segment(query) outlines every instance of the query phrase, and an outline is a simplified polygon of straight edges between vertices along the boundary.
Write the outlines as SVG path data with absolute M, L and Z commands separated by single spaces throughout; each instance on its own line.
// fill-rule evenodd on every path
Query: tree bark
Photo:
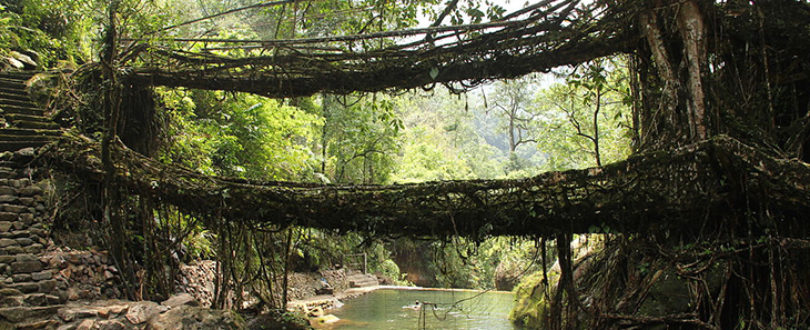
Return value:
M 688 76 L 687 85 L 689 94 L 688 111 L 692 136 L 692 141 L 707 139 L 708 133 L 706 122 L 706 115 L 705 94 L 702 80 L 704 63 L 706 63 L 707 55 L 704 19 L 700 9 L 696 2 L 693 0 L 682 3 L 677 17 L 678 27 L 684 46 L 684 53 L 687 64 Z
M 643 137 L 658 140 L 661 134 L 659 125 L 665 125 L 658 122 L 662 121 L 669 123 L 673 127 L 668 127 L 676 137 L 680 137 L 680 133 L 676 123 L 678 123 L 676 112 L 678 104 L 677 92 L 680 88 L 680 82 L 676 78 L 675 71 L 664 43 L 662 33 L 658 25 L 658 20 L 656 14 L 650 8 L 639 16 L 641 29 L 647 41 L 660 78 L 663 84 L 663 95 L 659 100 L 659 104 L 654 113 L 649 116 L 650 120 L 649 127 L 641 127 L 648 134 L 642 134 Z M 656 134 L 649 134 L 653 131 L 660 131 Z M 643 145 L 648 141 L 642 141 Z M 652 111 L 652 109 L 648 109 L 645 111 Z

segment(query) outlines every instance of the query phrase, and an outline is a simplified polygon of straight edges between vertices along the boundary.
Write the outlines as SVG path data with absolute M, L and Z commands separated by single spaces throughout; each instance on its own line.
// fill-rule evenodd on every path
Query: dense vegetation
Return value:
M 65 125 L 102 141 L 101 161 L 110 169 L 109 147 L 118 136 L 128 147 L 166 163 L 193 168 L 202 173 L 263 181 L 290 181 L 363 185 L 480 178 L 517 178 L 546 171 L 607 165 L 635 152 L 671 150 L 725 134 L 778 157 L 806 160 L 807 45 L 806 23 L 810 14 L 805 2 L 784 0 L 761 4 L 741 1 L 602 1 L 582 7 L 571 1 L 552 2 L 555 9 L 540 14 L 554 24 L 537 39 L 552 51 L 574 47 L 576 58 L 552 63 L 582 63 L 543 74 L 504 80 L 474 89 L 482 80 L 518 76 L 513 72 L 447 79 L 437 66 L 425 65 L 419 81 L 436 80 L 419 91 L 307 95 L 320 90 L 345 91 L 328 78 L 342 77 L 342 69 L 366 72 L 353 58 L 380 56 L 396 48 L 390 39 L 372 37 L 374 33 L 417 26 L 497 21 L 507 10 L 492 1 L 290 1 L 259 5 L 235 1 L 62 1 L 53 6 L 41 0 L 6 2 L 0 21 L 0 55 L 10 69 L 36 66 L 76 69 L 69 87 L 55 78 L 54 108 Z M 558 269 L 547 273 L 548 242 L 538 237 L 417 240 L 360 233 L 344 233 L 273 224 L 259 228 L 187 215 L 158 201 L 110 187 L 110 177 L 83 201 L 90 217 L 110 225 L 114 258 L 131 261 L 128 281 L 148 284 L 142 299 L 164 296 L 171 291 L 172 279 L 157 271 L 177 262 L 159 251 L 190 250 L 183 258 L 220 257 L 224 279 L 216 304 L 221 308 L 242 303 L 241 296 L 230 302 L 225 293 L 230 289 L 250 291 L 266 307 L 283 307 L 289 270 L 313 270 L 352 262 L 344 256 L 361 251 L 370 254 L 372 271 L 428 285 L 483 288 L 512 286 L 522 275 L 533 274 L 518 288 L 523 305 L 514 318 L 534 326 L 679 325 L 759 327 L 802 323 L 804 314 L 800 265 L 779 230 L 795 233 L 797 215 L 765 200 L 752 202 L 746 175 L 732 172 L 732 193 L 722 196 L 731 212 L 705 211 L 721 224 L 707 229 L 714 243 L 707 246 L 666 229 L 649 236 L 611 233 L 611 228 L 595 226 L 592 231 L 607 234 L 605 248 L 584 260 L 571 259 L 571 231 L 556 234 Z M 274 57 L 291 58 L 289 77 L 270 69 L 280 86 L 310 73 L 326 82 L 311 81 L 285 99 L 270 99 L 252 94 L 215 91 L 218 83 L 232 83 L 243 90 L 257 91 L 248 65 L 237 63 L 240 56 L 259 61 Z M 666 296 L 666 286 L 694 288 L 683 304 L 661 311 L 647 296 Z M 284 41 L 352 34 L 364 36 L 332 48 L 304 43 L 286 49 Z M 374 79 L 354 85 L 369 91 L 411 86 L 402 78 L 376 77 L 388 85 L 376 88 Z M 124 71 L 157 63 L 171 67 L 159 72 L 141 71 L 140 79 L 118 81 Z M 485 32 L 476 30 L 444 34 L 458 37 L 460 46 Z M 695 185 L 694 168 L 669 187 L 679 193 L 678 184 Z M 274 39 L 275 45 L 249 46 L 229 41 Z M 81 217 L 64 215 L 59 226 L 81 226 Z M 205 82 L 206 72 L 225 72 L 232 77 Z M 207 90 L 150 86 L 148 79 L 160 80 L 152 85 L 183 86 L 184 82 Z M 431 31 L 414 44 L 436 46 Z M 545 71 L 549 67 L 527 68 L 515 64 L 515 72 Z M 187 79 L 165 79 L 171 74 L 200 74 Z M 135 278 L 136 269 L 145 269 L 146 278 Z M 284 94 L 281 86 L 264 95 Z M 591 39 L 596 48 L 580 49 Z M 416 260 L 422 267 L 401 267 Z M 556 44 L 555 35 L 571 42 Z M 800 292 L 787 301 L 785 292 Z M 256 61 L 256 67 L 275 65 Z
M 587 167 L 624 158 L 629 152 L 625 59 L 601 60 L 550 74 L 495 83 L 466 94 L 454 94 L 444 88 L 400 94 L 321 95 L 277 101 L 249 94 L 162 88 L 146 94 L 158 107 L 155 118 L 141 118 L 150 131 L 121 131 L 122 139 L 150 141 L 129 144 L 168 163 L 193 168 L 204 174 L 259 180 L 308 181 L 330 183 L 394 183 L 481 178 L 522 177 L 550 170 Z M 495 288 L 496 268 L 511 278 L 508 290 L 522 274 L 536 269 L 537 243 L 535 238 L 494 238 L 481 243 L 458 240 L 433 242 L 333 233 L 301 228 L 290 228 L 280 233 L 252 240 L 265 241 L 268 260 L 253 260 L 255 267 L 277 269 L 275 277 L 290 269 L 303 271 L 355 263 L 344 256 L 359 252 L 369 253 L 371 269 L 399 280 L 407 278 L 390 258 L 413 254 L 423 267 L 410 267 L 411 277 L 423 285 L 471 288 Z M 417 25 L 420 21 L 446 15 L 437 2 L 423 2 L 399 6 L 377 1 L 350 3 L 340 1 L 307 3 L 306 8 L 268 7 L 160 32 L 161 28 L 231 8 L 240 8 L 250 3 L 209 1 L 127 2 L 118 3 L 119 33 L 125 37 L 147 37 L 165 34 L 196 35 L 224 38 L 262 38 L 299 37 L 395 29 Z M 106 23 L 103 3 L 92 1 L 61 1 L 53 5 L 48 1 L 24 0 L 5 4 L 2 45 L 9 67 L 16 68 L 15 54 L 34 54 L 39 68 L 74 68 L 100 57 L 102 31 L 97 28 Z M 157 213 L 156 232 L 177 233 L 183 241 L 164 237 L 187 251 L 185 258 L 214 257 L 217 238 L 200 223 L 169 209 Z M 100 136 L 104 125 L 93 83 L 86 83 L 88 96 L 83 100 L 68 100 L 58 117 L 89 135 Z M 447 19 L 453 23 L 477 22 L 503 14 L 505 9 L 498 5 L 472 1 L 460 3 Z M 147 297 L 165 295 L 172 284 L 168 279 L 157 280 Z M 136 245 L 155 244 L 136 227 L 131 233 Z M 78 226 L 72 223 L 60 223 L 62 227 Z

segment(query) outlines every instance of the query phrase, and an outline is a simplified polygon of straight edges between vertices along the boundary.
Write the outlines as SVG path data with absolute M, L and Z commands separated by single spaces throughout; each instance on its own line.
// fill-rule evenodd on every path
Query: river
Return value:
M 491 292 L 399 289 L 381 289 L 347 301 L 344 306 L 331 313 L 342 320 L 329 326 L 328 329 L 494 329 L 515 329 L 508 319 L 508 315 L 514 304 L 514 295 L 509 292 Z M 420 309 L 402 307 L 413 306 L 417 300 L 422 304 Z

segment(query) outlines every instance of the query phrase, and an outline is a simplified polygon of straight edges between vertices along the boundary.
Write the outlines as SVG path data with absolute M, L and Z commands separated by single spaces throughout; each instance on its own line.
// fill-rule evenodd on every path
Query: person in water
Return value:
M 422 304 L 419 300 L 415 300 L 417 301 L 412 305 L 407 306 L 403 306 L 403 308 L 406 308 L 415 310 L 419 310 L 422 308 Z

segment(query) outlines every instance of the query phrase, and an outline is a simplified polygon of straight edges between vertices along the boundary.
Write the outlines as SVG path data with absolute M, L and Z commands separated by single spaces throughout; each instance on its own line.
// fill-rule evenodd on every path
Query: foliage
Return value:
M 55 64 L 59 60 L 82 62 L 89 58 L 89 38 L 88 34 L 92 23 L 91 16 L 93 0 L 69 0 L 59 1 L 37 0 L 6 1 L 6 6 L 0 6 L 0 50 L 6 51 L 15 49 L 30 51 L 41 67 L 48 67 Z
M 455 240 L 447 244 L 434 244 L 435 256 L 432 267 L 437 271 L 437 280 L 440 287 L 466 288 L 473 289 L 496 289 L 496 272 L 500 264 L 504 262 L 510 262 L 520 265 L 521 273 L 528 274 L 537 267 L 537 250 L 532 241 L 521 238 L 495 237 L 479 243 L 466 241 L 461 239 Z
M 321 120 L 316 116 L 294 107 L 282 105 L 277 101 L 247 94 L 228 95 L 224 93 L 180 90 L 174 91 L 165 90 L 159 94 L 169 116 L 170 125 L 167 134 L 170 146 L 161 157 L 166 162 L 177 162 L 189 167 L 196 168 L 205 173 L 253 179 L 274 180 L 307 180 L 313 178 L 316 161 L 312 148 Z
M 404 128 L 402 140 L 403 146 L 400 154 L 396 161 L 396 169 L 390 182 L 419 182 L 435 180 L 452 180 L 476 178 L 492 178 L 498 176 L 501 169 L 495 156 L 497 151 L 478 134 L 472 113 L 464 110 L 465 106 L 460 97 L 452 95 L 444 88 L 439 89 L 429 94 L 416 94 L 403 96 L 398 99 L 397 110 L 403 118 Z
M 322 161 L 321 167 L 325 174 L 332 178 L 333 183 L 378 183 L 386 181 L 393 166 L 392 156 L 397 152 L 399 145 L 397 138 L 403 124 L 394 111 L 392 101 L 385 96 L 361 97 L 357 99 L 345 97 L 340 98 L 326 95 L 323 99 L 322 114 L 325 121 L 321 135 Z
M 630 153 L 630 138 L 631 132 L 627 70 L 623 65 L 623 58 L 608 58 L 595 60 L 577 67 L 570 71 L 560 72 L 566 76 L 566 83 L 555 83 L 537 95 L 535 103 L 542 115 L 541 122 L 547 133 L 541 136 L 538 146 L 548 156 L 547 170 L 558 170 L 612 163 L 626 158 Z

